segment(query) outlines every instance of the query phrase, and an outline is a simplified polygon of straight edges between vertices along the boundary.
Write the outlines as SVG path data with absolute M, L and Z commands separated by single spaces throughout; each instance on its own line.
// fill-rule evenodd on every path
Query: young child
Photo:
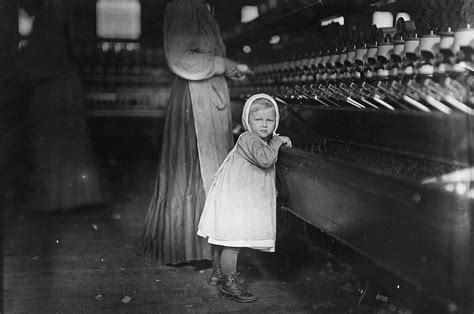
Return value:
M 217 172 L 207 197 L 198 228 L 198 236 L 207 237 L 209 243 L 214 245 L 217 254 L 214 254 L 213 268 L 209 280 L 210 284 L 221 283 L 219 290 L 219 297 L 239 302 L 254 302 L 257 298 L 245 290 L 237 279 L 236 266 L 239 251 L 241 247 L 245 247 L 273 253 L 275 249 L 276 227 L 276 201 L 275 166 L 280 146 L 285 145 L 292 146 L 289 137 L 279 136 L 275 133 L 279 122 L 279 114 L 277 105 L 274 99 L 266 94 L 257 94 L 252 96 L 247 100 L 243 109 L 242 124 L 246 131 L 239 138 L 233 149 L 227 156 Z

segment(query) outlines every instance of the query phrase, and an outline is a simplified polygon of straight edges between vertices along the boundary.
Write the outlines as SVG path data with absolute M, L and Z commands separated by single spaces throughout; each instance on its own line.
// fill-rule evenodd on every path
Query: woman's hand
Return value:
M 242 81 L 246 79 L 248 73 L 249 74 L 254 74 L 246 64 L 237 64 L 236 67 L 238 69 L 237 73 L 233 76 L 230 76 L 231 79 L 237 81 Z
M 236 66 L 237 68 L 241 73 L 245 75 L 250 74 L 254 73 L 253 72 L 246 64 L 237 64 Z
M 246 74 L 251 74 L 252 72 L 247 65 L 243 64 L 238 64 L 233 61 L 228 59 L 224 59 L 225 71 L 225 75 L 231 79 L 237 81 L 241 81 L 246 79 Z
M 237 72 L 237 73 L 231 76 L 229 76 L 230 79 L 234 81 L 242 81 L 246 79 L 246 75 L 242 74 L 241 72 Z

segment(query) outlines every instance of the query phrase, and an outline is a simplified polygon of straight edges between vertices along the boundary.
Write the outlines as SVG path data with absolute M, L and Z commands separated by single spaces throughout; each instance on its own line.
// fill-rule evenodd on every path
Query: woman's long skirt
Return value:
M 146 227 L 138 245 L 138 254 L 143 257 L 148 258 L 160 264 L 176 264 L 194 260 L 211 259 L 210 246 L 205 239 L 196 235 L 198 224 L 205 200 L 205 193 L 202 181 L 190 93 L 187 81 L 178 78 L 174 81 L 167 111 L 158 170 L 158 174 L 154 191 L 146 217 Z

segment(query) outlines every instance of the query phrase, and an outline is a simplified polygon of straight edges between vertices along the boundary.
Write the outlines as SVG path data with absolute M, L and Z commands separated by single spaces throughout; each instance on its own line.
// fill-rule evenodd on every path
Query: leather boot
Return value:
M 212 286 L 216 286 L 216 285 L 221 283 L 224 279 L 224 276 L 220 267 L 216 268 L 213 267 L 209 276 L 207 283 Z
M 215 286 L 222 283 L 224 280 L 224 275 L 222 271 L 221 267 L 217 267 L 219 268 L 212 268 L 212 269 L 208 278 L 207 283 L 211 286 Z M 245 282 L 243 278 L 236 278 L 237 282 L 241 285 L 243 285 Z
M 244 303 L 253 302 L 258 299 L 250 293 L 245 290 L 238 281 L 236 274 L 231 273 L 229 274 L 223 274 L 224 279 L 220 286 L 219 292 L 219 296 L 224 299 L 229 299 L 236 302 Z

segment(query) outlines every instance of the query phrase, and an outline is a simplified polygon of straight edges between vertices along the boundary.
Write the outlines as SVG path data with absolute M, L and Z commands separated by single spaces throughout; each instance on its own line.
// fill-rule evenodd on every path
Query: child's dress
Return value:
M 234 148 L 229 154 L 219 169 L 208 194 L 198 228 L 198 235 L 208 238 L 209 243 L 231 247 L 246 247 L 274 253 L 275 248 L 276 226 L 276 202 L 275 169 L 279 148 L 282 140 L 278 137 L 274 137 L 268 144 L 255 133 L 251 132 L 245 132 L 239 138 Z

